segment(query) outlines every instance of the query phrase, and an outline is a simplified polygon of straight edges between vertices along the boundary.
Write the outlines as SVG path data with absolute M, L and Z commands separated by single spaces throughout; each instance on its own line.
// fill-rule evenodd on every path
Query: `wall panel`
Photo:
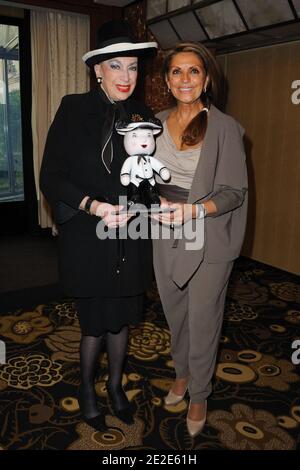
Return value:
M 300 106 L 292 103 L 291 96 L 293 91 L 291 85 L 294 80 L 300 80 L 300 41 L 286 44 L 246 51 L 220 56 L 218 59 L 224 70 L 228 83 L 228 93 L 227 112 L 235 117 L 246 129 L 246 147 L 247 151 L 250 187 L 249 192 L 250 200 L 247 232 L 243 252 L 247 256 L 292 272 L 300 274 L 300 189 Z

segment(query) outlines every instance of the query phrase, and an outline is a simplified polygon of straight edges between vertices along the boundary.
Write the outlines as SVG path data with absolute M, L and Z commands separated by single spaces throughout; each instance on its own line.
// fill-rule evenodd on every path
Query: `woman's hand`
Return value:
M 168 209 L 172 203 L 167 200 L 167 199 L 161 196 L 159 196 L 160 202 L 160 209 Z M 161 222 L 160 215 L 161 217 L 162 213 L 150 213 L 150 217 L 153 219 L 158 221 Z M 168 225 L 170 225 L 170 212 L 166 212 L 162 214 L 164 214 L 168 217 L 165 218 L 168 218 L 168 222 L 164 222 Z
M 160 200 L 160 206 L 162 209 L 167 208 L 169 208 L 171 204 L 171 202 L 170 202 L 165 198 L 161 196 L 159 196 Z
M 174 226 L 178 226 L 192 219 L 195 215 L 194 211 L 194 207 L 192 204 L 176 203 L 175 203 L 170 206 L 170 208 L 174 209 L 173 216 L 173 222 Z
M 101 217 L 105 224 L 110 228 L 122 227 L 126 225 L 128 221 L 132 216 L 132 214 L 129 214 L 125 211 L 121 213 L 119 212 L 125 207 L 118 205 L 113 205 L 106 203 L 100 202 L 95 200 L 91 205 L 90 213 L 98 217 Z
M 153 215 L 152 217 L 159 221 L 164 225 L 179 226 L 195 217 L 196 212 L 195 211 L 196 207 L 192 204 L 176 203 L 172 203 L 166 202 L 168 203 L 161 204 L 161 208 L 166 207 L 173 209 L 173 212 L 167 212 Z

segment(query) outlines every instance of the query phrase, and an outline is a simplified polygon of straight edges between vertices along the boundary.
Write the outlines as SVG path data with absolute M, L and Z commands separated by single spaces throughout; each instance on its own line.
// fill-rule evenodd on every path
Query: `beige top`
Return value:
M 178 150 L 168 130 L 167 123 L 166 120 L 163 124 L 163 132 L 156 140 L 156 150 L 154 156 L 166 165 L 166 167 L 170 170 L 171 178 L 167 183 L 168 184 L 175 185 L 186 189 L 190 189 L 194 176 L 198 162 L 201 150 L 200 147 L 186 150 Z M 156 177 L 156 181 L 160 184 L 166 184 L 157 174 Z

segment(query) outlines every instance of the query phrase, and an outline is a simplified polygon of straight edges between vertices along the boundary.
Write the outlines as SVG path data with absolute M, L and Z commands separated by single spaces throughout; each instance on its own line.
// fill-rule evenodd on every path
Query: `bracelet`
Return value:
M 93 203 L 94 199 L 93 199 L 90 197 L 89 197 L 86 202 L 84 207 L 84 211 L 88 214 L 91 215 L 90 212 L 91 204 Z
M 196 220 L 197 219 L 202 219 L 206 217 L 207 213 L 206 209 L 204 205 L 205 204 L 200 203 L 198 204 L 196 204 L 197 210 Z

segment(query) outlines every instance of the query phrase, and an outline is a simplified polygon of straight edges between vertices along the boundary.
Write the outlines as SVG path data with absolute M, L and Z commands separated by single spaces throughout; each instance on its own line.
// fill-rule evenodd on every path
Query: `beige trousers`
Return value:
M 164 311 L 171 333 L 171 351 L 177 378 L 189 377 L 188 389 L 192 403 L 198 403 L 206 399 L 212 390 L 211 382 L 215 367 L 219 340 L 221 332 L 226 294 L 229 279 L 233 264 L 233 261 L 222 263 L 211 263 L 203 262 L 188 283 L 183 289 L 178 288 L 172 280 L 172 267 L 177 248 L 172 248 L 173 240 L 153 240 L 154 267 L 158 289 Z

